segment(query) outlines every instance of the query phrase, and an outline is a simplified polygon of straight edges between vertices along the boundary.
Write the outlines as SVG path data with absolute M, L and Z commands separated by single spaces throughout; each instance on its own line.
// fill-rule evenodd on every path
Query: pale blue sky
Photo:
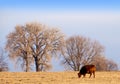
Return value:
M 94 40 L 98 40 L 103 46 L 105 46 L 105 56 L 117 62 L 118 63 L 120 63 L 120 52 L 119 54 L 120 46 L 120 38 L 119 40 L 120 32 L 120 0 L 1 0 L 0 3 L 0 39 L 1 37 L 0 43 L 1 47 L 4 43 L 5 44 L 6 39 L 6 35 L 10 33 L 14 29 L 15 25 L 20 24 L 24 25 L 25 23 L 30 22 L 39 22 L 43 24 L 45 24 L 52 27 L 56 27 L 60 29 L 61 29 L 62 32 L 66 34 L 66 36 L 79 35 L 81 35 L 89 37 Z M 60 71 L 63 69 L 60 67 L 54 67 L 53 71 Z M 58 63 L 57 65 L 54 66 L 58 66 Z

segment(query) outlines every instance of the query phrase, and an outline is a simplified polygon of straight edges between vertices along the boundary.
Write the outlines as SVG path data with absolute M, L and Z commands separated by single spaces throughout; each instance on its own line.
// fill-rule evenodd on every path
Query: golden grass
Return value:
M 120 84 L 120 72 L 96 72 L 96 78 L 89 78 L 89 74 L 86 75 L 86 78 L 78 78 L 77 75 L 78 72 L 0 72 L 0 84 Z

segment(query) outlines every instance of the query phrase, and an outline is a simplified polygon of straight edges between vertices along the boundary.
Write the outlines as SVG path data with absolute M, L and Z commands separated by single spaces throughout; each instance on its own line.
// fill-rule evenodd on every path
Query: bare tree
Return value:
M 51 67 L 50 60 L 51 62 L 51 58 L 53 54 L 54 53 L 56 53 L 54 52 L 61 49 L 59 48 L 63 45 L 64 41 L 64 36 L 60 31 L 60 30 L 53 28 L 47 28 L 46 26 L 39 24 L 27 24 L 26 27 L 26 29 L 29 33 L 32 40 L 31 43 L 30 47 L 32 51 L 32 56 L 33 56 L 36 67 L 36 71 L 44 71 L 50 68 Z
M 118 66 L 113 60 L 109 60 L 108 58 L 107 63 L 107 71 L 114 71 L 118 70 Z
M 51 28 L 47 27 L 44 25 L 36 23 L 30 23 L 28 24 L 27 24 L 23 26 L 16 26 L 16 31 L 13 32 L 8 35 L 8 40 L 7 44 L 6 49 L 9 50 L 10 56 L 13 58 L 18 58 L 18 57 L 23 59 L 26 64 L 26 70 L 27 72 L 29 68 L 31 63 L 34 63 L 36 68 L 36 71 L 44 71 L 50 68 L 51 66 L 50 61 L 53 54 L 54 52 L 59 50 L 64 41 L 64 35 L 60 32 L 61 31 L 55 28 Z
M 96 65 L 97 72 L 98 71 L 106 71 L 107 67 L 106 63 L 106 59 L 105 56 L 98 56 L 94 57 L 94 59 L 92 63 Z
M 88 38 L 81 36 L 73 36 L 71 37 L 66 40 L 66 44 L 64 48 L 61 50 L 63 50 L 62 53 L 63 59 L 62 64 L 66 67 L 64 68 L 70 69 L 76 71 L 78 71 L 81 67 L 82 66 L 87 64 L 91 64 L 93 60 L 93 59 L 95 56 L 99 56 L 103 54 L 104 49 L 103 46 L 100 45 L 97 41 L 93 41 L 89 38 Z
M 1 47 L 0 52 L 0 72 L 7 71 L 8 71 L 8 66 L 7 61 L 6 63 L 7 58 L 5 54 L 5 52 Z
M 28 61 L 32 61 L 30 59 L 30 50 L 28 44 L 29 46 L 29 40 L 27 39 L 29 39 L 26 32 L 24 27 L 22 26 L 16 26 L 15 29 L 15 31 L 11 32 L 7 37 L 7 43 L 6 48 L 9 52 L 9 54 L 10 58 L 15 59 L 13 60 L 17 59 L 17 66 L 19 62 L 22 62 L 22 68 L 24 68 L 26 72 L 29 71 L 30 67 L 29 66 L 31 62 Z
M 106 58 L 104 57 L 106 56 L 96 56 L 94 59 L 93 64 L 97 65 L 96 66 L 96 69 L 99 71 L 113 71 L 118 70 L 118 68 L 117 64 L 113 61 Z

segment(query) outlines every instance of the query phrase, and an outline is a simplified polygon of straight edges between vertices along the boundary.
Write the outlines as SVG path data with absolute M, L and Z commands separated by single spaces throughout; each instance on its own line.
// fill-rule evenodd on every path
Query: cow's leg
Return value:
M 78 78 L 82 77 L 81 76 L 80 72 L 79 74 L 78 72 Z
M 95 77 L 95 70 L 93 73 L 94 79 Z
M 83 74 L 84 79 L 86 75 L 87 74 Z
M 89 79 L 91 77 L 92 73 L 90 71 L 90 74 Z

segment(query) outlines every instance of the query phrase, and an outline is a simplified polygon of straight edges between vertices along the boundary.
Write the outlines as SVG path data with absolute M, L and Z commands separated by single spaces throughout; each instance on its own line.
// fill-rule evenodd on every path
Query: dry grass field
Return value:
M 86 75 L 86 78 L 78 78 L 77 75 L 78 72 L 0 72 L 0 84 L 120 84 L 120 72 L 96 72 L 96 78 L 89 78 L 89 74 Z

